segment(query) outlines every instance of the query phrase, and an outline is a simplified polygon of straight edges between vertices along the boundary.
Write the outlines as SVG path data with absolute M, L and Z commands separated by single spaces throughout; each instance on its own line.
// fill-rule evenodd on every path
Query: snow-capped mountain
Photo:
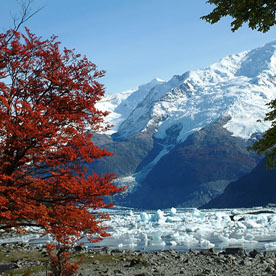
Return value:
M 269 126 L 268 122 L 256 124 L 257 119 L 262 119 L 267 111 L 266 103 L 276 97 L 276 90 L 275 86 L 276 82 L 276 41 L 257 49 L 226 57 L 214 64 L 206 68 L 198 70 L 187 72 L 179 76 L 174 76 L 171 80 L 153 88 L 120 126 L 117 133 L 122 137 L 126 137 L 145 130 L 152 125 L 156 128 L 155 138 L 165 139 L 168 131 L 172 126 L 177 124 L 181 129 L 177 138 L 177 142 L 183 142 L 189 134 L 223 117 L 230 116 L 230 120 L 225 126 L 233 135 L 248 139 L 254 132 L 263 132 Z
M 111 130 L 108 131 L 109 134 L 115 133 L 117 129 L 120 124 L 125 118 L 122 114 L 115 112 L 116 107 L 123 101 L 124 101 L 136 90 L 129 90 L 127 91 L 113 94 L 107 95 L 100 101 L 96 104 L 96 108 L 103 111 L 107 111 L 110 113 L 105 117 L 105 122 L 112 126 Z
M 256 49 L 229 56 L 206 68 L 187 72 L 181 75 L 174 75 L 170 81 L 161 81 L 157 79 L 131 92 L 111 96 L 106 100 L 111 106 L 104 106 L 111 111 L 109 119 L 116 125 L 112 137 L 104 146 L 116 154 L 113 161 L 96 162 L 96 167 L 103 172 L 111 170 L 117 172 L 119 176 L 130 177 L 136 185 L 136 192 L 128 199 L 127 204 L 140 207 L 157 208 L 160 201 L 165 209 L 175 202 L 175 206 L 184 206 L 204 204 L 221 192 L 232 181 L 249 172 L 256 166 L 259 159 L 255 154 L 246 152 L 246 146 L 269 127 L 269 122 L 256 122 L 263 119 L 268 110 L 267 103 L 276 97 L 276 40 Z M 217 173 L 219 165 L 227 166 L 228 170 L 221 169 L 225 173 Z M 152 197 L 160 197 L 157 201 L 145 199 L 150 193 Z M 161 189 L 163 194 L 170 194 L 170 199 L 166 203 L 166 198 L 160 194 Z M 200 169 L 205 165 L 208 172 L 202 173 Z M 144 206 L 139 203 L 144 203 L 148 202 L 148 206 Z M 177 192 L 177 200 L 173 197 Z M 102 101 L 102 106 L 106 103 Z M 176 159 L 177 163 L 173 164 Z
M 140 101 L 144 99 L 144 98 L 152 88 L 161 83 L 166 82 L 160 79 L 156 78 L 146 84 L 142 85 L 135 89 L 119 93 L 108 95 L 104 97 L 101 101 L 96 104 L 96 107 L 101 110 L 110 112 L 106 118 L 106 122 L 113 125 L 113 126 L 109 133 L 113 133 L 116 132 L 121 123 L 125 120 Z

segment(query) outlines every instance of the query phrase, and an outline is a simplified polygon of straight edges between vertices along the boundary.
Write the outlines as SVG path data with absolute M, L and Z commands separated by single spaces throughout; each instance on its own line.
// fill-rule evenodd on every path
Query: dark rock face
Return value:
M 250 173 L 229 184 L 225 190 L 223 194 L 222 194 L 205 205 L 202 206 L 202 208 L 236 208 L 245 207 L 264 206 L 270 203 L 276 203 L 276 170 L 267 170 L 265 164 L 265 159 L 263 159 L 258 165 L 257 167 L 253 169 Z
M 134 192 L 124 194 L 114 198 L 116 204 L 147 209 L 152 209 L 176 207 L 197 207 L 202 206 L 206 208 L 235 207 L 250 207 L 265 204 L 276 201 L 276 186 L 272 184 L 275 177 L 276 172 L 272 171 L 267 172 L 263 166 L 258 166 L 258 171 L 248 178 L 239 178 L 251 172 L 256 166 L 260 159 L 255 153 L 245 150 L 250 142 L 237 137 L 233 137 L 223 126 L 226 122 L 227 118 L 212 124 L 189 136 L 185 142 L 177 145 L 166 155 L 161 158 L 144 179 L 142 179 Z M 116 155 L 98 160 L 87 165 L 90 171 L 94 170 L 99 174 L 114 172 L 120 177 L 131 175 L 137 172 L 141 172 L 159 153 L 165 147 L 174 146 L 181 127 L 175 126 L 164 141 L 153 138 L 154 131 L 138 133 L 125 139 L 97 134 L 92 138 L 96 144 L 114 153 Z M 268 191 L 264 191 L 264 182 Z M 208 204 L 211 199 L 217 198 Z M 220 196 L 225 190 L 224 194 Z
M 161 208 L 180 207 L 198 207 L 209 201 L 221 193 L 227 185 L 232 181 L 251 171 L 257 164 L 259 159 L 255 153 L 249 152 L 246 149 L 248 142 L 240 138 L 232 136 L 223 126 L 226 120 L 215 123 L 204 128 L 188 137 L 185 142 L 178 145 L 160 160 L 152 169 L 144 181 L 134 193 L 130 195 L 127 201 L 127 205 L 134 207 L 153 209 Z
M 89 170 L 95 170 L 99 174 L 108 173 L 112 172 L 119 176 L 126 176 L 134 173 L 139 165 L 151 150 L 153 147 L 153 139 L 151 134 L 147 133 L 139 133 L 122 140 L 114 140 L 112 136 L 102 135 L 98 134 L 93 136 L 93 140 L 95 144 L 101 147 L 105 147 L 108 151 L 113 153 L 115 156 L 107 157 L 95 161 L 87 165 Z

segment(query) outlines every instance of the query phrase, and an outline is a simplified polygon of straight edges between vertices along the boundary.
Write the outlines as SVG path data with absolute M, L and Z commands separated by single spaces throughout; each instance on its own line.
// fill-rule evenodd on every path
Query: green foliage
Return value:
M 260 155 L 265 154 L 267 161 L 267 168 L 271 169 L 275 169 L 276 167 L 276 145 L 275 147 L 276 141 L 276 99 L 272 101 L 268 104 L 268 105 L 271 110 L 270 112 L 266 114 L 265 121 L 271 121 L 271 126 L 264 134 L 261 140 L 257 141 L 248 149 L 252 149 Z
M 24 267 L 6 271 L 1 273 L 2 276 L 24 276 L 45 275 L 45 263 L 49 263 L 49 258 L 43 254 L 44 253 L 35 250 L 31 250 L 31 251 L 18 248 L 13 248 L 0 246 L 0 259 L 2 263 L 6 264 L 15 263 L 19 260 L 24 260 L 28 262 L 37 261 L 41 262 L 41 264 L 29 266 L 30 267 Z
M 46 275 L 45 272 L 45 266 L 41 265 L 39 266 L 34 266 L 25 268 L 15 269 L 17 270 L 12 270 L 1 273 L 1 276 L 31 276 Z
M 201 17 L 201 19 L 205 20 L 209 23 L 214 24 L 221 20 L 222 17 L 231 16 L 234 20 L 231 24 L 231 29 L 233 32 L 239 29 L 244 23 L 248 22 L 248 26 L 251 28 L 264 33 L 270 30 L 271 27 L 276 24 L 275 16 L 276 8 L 276 0 L 208 0 L 207 3 L 212 4 L 216 6 L 211 13 L 205 16 Z M 271 121 L 272 123 L 271 127 L 266 131 L 261 140 L 254 143 L 249 149 L 252 149 L 260 155 L 265 154 L 267 161 L 267 167 L 270 169 L 276 169 L 276 99 L 267 104 L 272 111 L 266 114 L 265 121 Z
M 207 3 L 212 4 L 216 6 L 211 13 L 200 18 L 212 24 L 216 23 L 221 20 L 221 18 L 226 16 L 230 16 L 234 19 L 231 24 L 231 29 L 233 32 L 240 28 L 244 23 L 248 22 L 249 27 L 252 29 L 256 29 L 261 32 L 267 32 L 272 26 L 276 24 L 275 16 L 276 6 L 276 0 L 208 0 Z

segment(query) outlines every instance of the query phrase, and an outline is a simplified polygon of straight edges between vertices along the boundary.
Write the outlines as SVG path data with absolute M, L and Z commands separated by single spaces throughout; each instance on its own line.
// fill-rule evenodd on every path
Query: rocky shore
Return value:
M 148 276 L 153 275 L 160 276 L 185 275 L 190 276 L 221 275 L 226 276 L 241 275 L 245 276 L 250 275 L 254 276 L 269 275 L 276 275 L 276 256 L 275 252 L 266 252 L 255 250 L 248 252 L 241 248 L 227 248 L 223 251 L 219 252 L 213 249 L 191 250 L 188 252 L 176 252 L 173 250 L 169 250 L 153 252 L 148 252 L 125 250 L 111 250 L 107 248 L 95 249 L 85 249 L 77 247 L 73 254 L 72 261 L 76 261 L 81 257 L 83 260 L 80 266 L 79 276 L 111 276 L 115 275 L 122 276 Z M 0 275 L 46 275 L 48 261 L 46 249 L 40 246 L 35 247 L 24 244 L 5 244 L 0 247 Z

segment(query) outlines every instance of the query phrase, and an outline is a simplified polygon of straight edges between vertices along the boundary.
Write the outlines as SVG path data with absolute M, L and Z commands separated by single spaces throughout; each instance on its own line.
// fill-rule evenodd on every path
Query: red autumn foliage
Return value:
M 95 172 L 91 175 L 86 174 L 83 164 L 112 154 L 95 146 L 91 140 L 93 133 L 103 130 L 102 124 L 105 113 L 95 109 L 95 103 L 104 96 L 104 86 L 96 81 L 104 75 L 104 71 L 98 71 L 96 65 L 72 51 L 65 48 L 60 51 L 60 43 L 56 41 L 56 36 L 46 41 L 39 38 L 26 29 L 25 33 L 20 33 L 13 30 L 0 34 L 0 229 L 8 230 L 15 229 L 20 231 L 27 226 L 38 226 L 46 233 L 50 233 L 59 243 L 68 244 L 80 238 L 83 233 L 92 240 L 98 240 L 107 235 L 101 222 L 107 218 L 109 214 L 89 211 L 103 207 L 108 207 L 103 200 L 103 196 L 110 195 L 122 191 L 114 185 L 114 174 L 99 176 Z
M 81 261 L 81 260 L 77 263 L 69 263 L 70 253 L 67 247 L 62 246 L 62 247 L 55 246 L 51 244 L 47 244 L 47 249 L 50 260 L 50 262 L 51 272 L 47 274 L 50 276 L 75 276 L 78 271 L 78 265 Z

